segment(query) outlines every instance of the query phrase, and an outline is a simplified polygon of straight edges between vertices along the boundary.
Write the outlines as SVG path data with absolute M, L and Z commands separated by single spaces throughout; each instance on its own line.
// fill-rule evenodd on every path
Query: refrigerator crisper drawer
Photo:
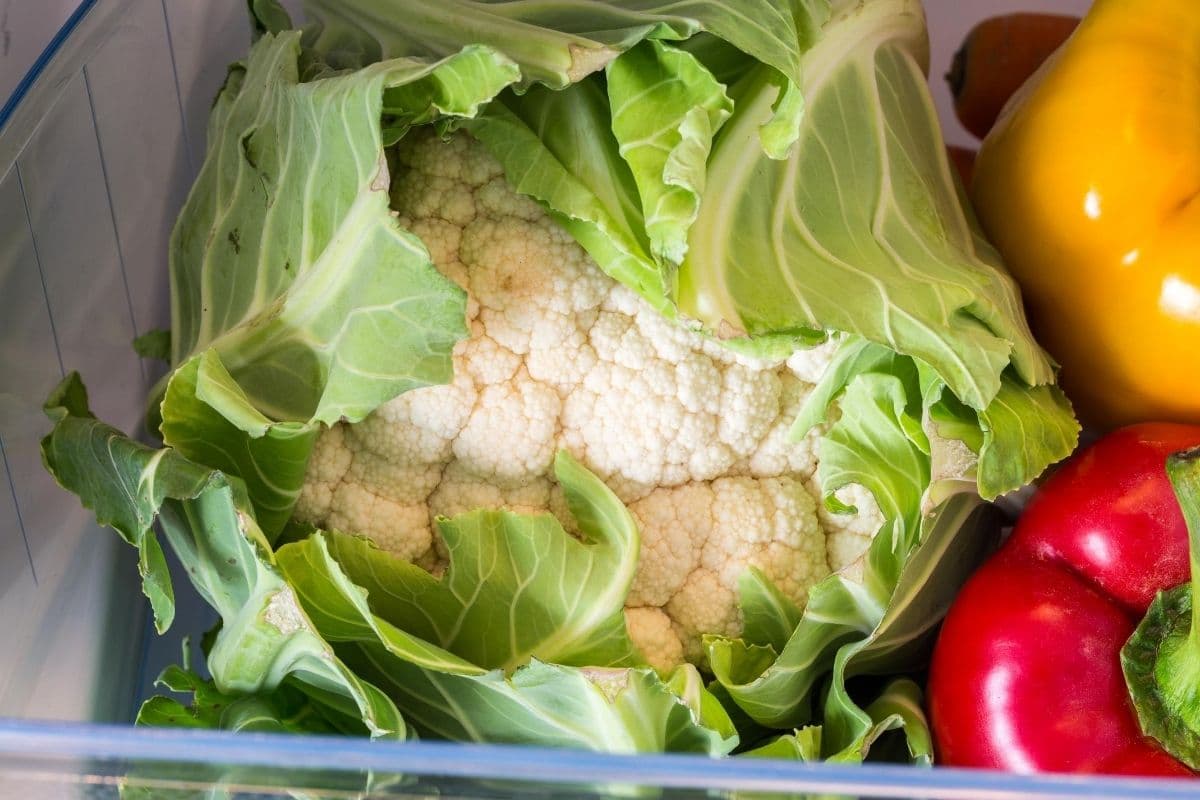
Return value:
M 42 467 L 38 442 L 50 426 L 40 407 L 52 387 L 71 369 L 84 374 L 97 416 L 136 432 L 147 390 L 160 374 L 135 356 L 130 344 L 137 335 L 168 324 L 165 258 L 170 227 L 202 159 L 208 108 L 230 62 L 242 56 L 249 42 L 245 0 L 87 0 L 71 13 L 69 1 L 24 4 L 12 20 L 58 14 L 68 21 L 20 82 L 5 72 L 0 90 L 17 86 L 0 110 L 0 637 L 0 798 L 118 797 L 124 784 L 127 797 L 738 797 L 857 796 L 870 797 L 1183 797 L 1195 794 L 1194 784 L 1007 775 L 880 766 L 859 767 L 670 756 L 612 756 L 570 751 L 432 743 L 376 743 L 360 740 L 134 728 L 129 725 L 157 670 L 178 659 L 183 635 L 203 631 L 213 620 L 185 580 L 177 580 L 178 614 L 170 637 L 150 635 L 133 553 L 56 485 Z M 10 3 L 0 8 L 0 37 L 25 34 L 8 30 Z M 4 46 L 0 68 L 13 69 Z

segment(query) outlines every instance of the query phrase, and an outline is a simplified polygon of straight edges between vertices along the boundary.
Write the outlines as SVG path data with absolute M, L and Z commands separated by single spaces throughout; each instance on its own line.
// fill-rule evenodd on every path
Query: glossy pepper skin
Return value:
M 1151 419 L 1200 423 L 1200 171 L 1200 12 L 1194 0 L 1097 0 L 1073 35 L 1016 95 L 984 141 L 974 171 L 971 196 L 981 222 L 1020 285 L 1033 328 L 1040 342 L 1062 364 L 1061 382 L 1086 423 L 1107 427 Z
M 946 618 L 933 654 L 928 703 L 940 764 L 1030 772 L 1074 772 L 1185 776 L 1193 774 L 1142 733 L 1130 702 L 1119 655 L 1157 591 L 1186 582 L 1190 578 L 1187 529 L 1164 468 L 1167 455 L 1200 443 L 1200 426 L 1141 424 L 1117 430 L 1075 456 L 1048 479 L 1031 501 L 1009 540 L 965 585 Z

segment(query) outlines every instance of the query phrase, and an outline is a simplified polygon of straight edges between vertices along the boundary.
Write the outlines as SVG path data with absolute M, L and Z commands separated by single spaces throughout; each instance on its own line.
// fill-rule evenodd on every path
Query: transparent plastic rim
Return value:
M 0 773 L 32 769 L 49 761 L 84 759 L 115 764 L 173 763 L 346 773 L 372 771 L 423 776 L 549 784 L 618 784 L 653 787 L 773 793 L 814 792 L 877 798 L 919 795 L 930 799 L 971 797 L 986 800 L 1035 796 L 1039 798 L 1196 798 L 1197 783 L 1187 780 L 1155 780 L 1085 776 L 1020 775 L 939 767 L 931 770 L 882 765 L 861 766 L 767 760 L 719 759 L 680 755 L 620 755 L 516 746 L 426 742 L 369 742 L 354 738 L 242 733 L 6 719 L 0 717 Z M 52 82 L 53 65 L 69 72 L 73 65 L 54 62 L 100 1 L 82 0 L 0 107 L 0 175 L 6 171 L 5 155 L 20 149 L 24 131 L 7 128 L 22 108 L 37 117 L 28 100 L 43 77 Z M 115 1 L 100 6 L 117 14 L 124 3 Z
M 918 796 L 932 799 L 972 797 L 981 800 L 1035 796 L 1042 798 L 1196 798 L 1195 781 L 1125 778 L 1096 780 L 1094 776 L 1018 775 L 950 768 L 922 769 L 898 765 L 862 766 L 749 759 L 718 759 L 680 755 L 621 755 L 515 746 L 427 742 L 372 742 L 346 737 L 216 732 L 187 729 L 144 729 L 110 725 L 0 720 L 0 764 L 9 769 L 60 759 L 82 759 L 143 764 L 158 762 L 338 773 L 372 772 L 539 784 L 597 784 L 770 793 L 812 792 L 876 798 Z
M 0 130 L 4 127 L 21 102 L 55 56 L 91 9 L 96 5 L 97 0 L 83 0 L 39 55 L 0 109 Z

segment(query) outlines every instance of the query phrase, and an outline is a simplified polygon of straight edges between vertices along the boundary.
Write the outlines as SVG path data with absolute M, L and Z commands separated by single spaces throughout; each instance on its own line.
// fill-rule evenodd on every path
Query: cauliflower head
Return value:
M 832 344 L 797 353 L 786 361 L 749 358 L 666 319 L 630 289 L 609 278 L 541 206 L 510 188 L 499 165 L 480 144 L 462 133 L 447 141 L 428 135 L 406 137 L 396 150 L 392 198 L 403 225 L 424 240 L 438 269 L 467 290 L 470 334 L 454 351 L 454 381 L 402 394 L 359 424 L 335 426 L 318 440 L 295 514 L 303 521 L 367 536 L 382 548 L 438 573 L 445 557 L 431 520 L 482 507 L 528 512 L 552 511 L 569 531 L 573 523 L 551 474 L 554 455 L 562 447 L 606 482 L 633 512 L 643 533 L 639 569 L 627 601 L 627 629 L 650 663 L 661 668 L 702 660 L 702 634 L 739 635 L 742 625 L 737 592 L 739 578 L 751 565 L 763 571 L 789 598 L 802 605 L 812 584 L 859 559 L 883 520 L 869 493 L 848 486 L 842 499 L 859 510 L 855 515 L 826 513 L 816 481 L 816 434 L 790 443 L 790 423 L 832 357 Z

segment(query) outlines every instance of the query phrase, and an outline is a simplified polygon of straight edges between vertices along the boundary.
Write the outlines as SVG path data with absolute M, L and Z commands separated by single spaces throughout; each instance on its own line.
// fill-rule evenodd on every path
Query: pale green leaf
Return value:
M 239 79 L 226 85 L 210 127 L 210 151 L 172 237 L 173 363 L 212 347 L 254 408 L 273 420 L 332 423 L 342 418 L 356 420 L 399 392 L 449 379 L 452 343 L 463 335 L 463 292 L 435 270 L 421 241 L 401 228 L 387 208 L 389 178 L 383 156 L 380 125 L 385 90 L 464 68 L 474 77 L 479 67 L 479 50 L 451 57 L 439 64 L 400 60 L 378 64 L 362 72 L 300 83 L 298 34 L 266 35 L 254 47 Z M 490 54 L 495 79 L 458 97 L 461 112 L 471 113 L 516 76 L 502 56 Z
M 865 761 L 869 755 L 880 755 L 881 738 L 890 732 L 901 731 L 905 746 L 903 755 L 898 759 L 918 766 L 930 767 L 933 763 L 933 750 L 932 735 L 922 706 L 923 696 L 920 687 L 910 679 L 898 679 L 888 684 L 883 693 L 863 710 L 854 706 L 856 726 L 854 737 L 843 749 L 829 753 L 829 740 L 832 726 L 827 723 L 822 729 L 828 761 L 859 764 Z
M 192 460 L 231 475 L 239 475 L 245 483 L 257 519 L 268 538 L 273 539 L 289 519 L 303 480 L 309 456 L 319 430 L 316 426 L 295 422 L 273 422 L 256 409 L 224 367 L 216 351 L 208 350 L 178 367 L 169 379 L 161 410 L 160 430 L 165 443 Z
M 262 530 L 273 540 L 290 517 L 319 425 L 358 420 L 400 392 L 450 380 L 452 345 L 465 334 L 465 294 L 435 269 L 422 242 L 401 227 L 389 209 L 389 175 L 384 157 L 381 123 L 402 127 L 447 116 L 471 115 L 517 77 L 516 66 L 495 51 L 473 46 L 435 63 L 399 58 L 356 73 L 301 81 L 299 33 L 262 36 L 243 65 L 235 65 L 212 113 L 207 157 L 171 238 L 173 375 L 158 413 L 164 441 L 192 460 L 244 478 Z
M 689 751 L 721 755 L 736 745 L 736 734 L 718 702 L 708 696 L 696 677 L 674 677 L 666 683 L 649 668 L 575 668 L 533 660 L 508 675 L 502 670 L 486 670 L 405 631 L 375 613 L 369 604 L 371 591 L 355 583 L 326 542 L 347 543 L 348 537 L 317 533 L 303 541 L 287 544 L 278 552 L 279 564 L 294 586 L 301 605 L 355 673 L 382 687 L 395 701 L 409 721 L 426 735 L 460 741 L 505 742 L 623 752 Z M 405 574 L 403 561 L 381 553 L 384 558 L 367 562 L 348 558 L 349 567 L 379 583 Z
M 608 65 L 606 82 L 612 117 L 612 130 L 619 143 L 619 152 L 633 173 L 639 191 L 646 232 L 654 258 L 677 265 L 686 254 L 688 231 L 697 214 L 707 174 L 706 163 L 715 134 L 734 108 L 723 87 L 693 55 L 652 40 L 632 49 Z
M 684 40 L 704 31 L 726 41 L 757 62 L 765 63 L 794 83 L 799 83 L 800 52 L 812 43 L 829 12 L 829 0 L 673 0 L 636 0 L 581 2 L 577 0 L 509 0 L 308 0 L 306 7 L 318 30 L 312 46 L 322 53 L 357 54 L 362 61 L 339 64 L 358 68 L 369 61 L 405 56 L 443 57 L 471 44 L 488 44 L 520 65 L 522 90 L 537 82 L 560 90 L 607 66 L 617 55 L 646 39 Z
M 714 676 L 737 705 L 755 721 L 768 727 L 781 728 L 805 724 L 814 718 L 816 683 L 831 671 L 838 648 L 868 637 L 882 611 L 861 585 L 841 575 L 832 575 L 810 589 L 804 615 L 781 652 L 768 647 L 751 646 L 738 639 L 711 637 L 705 639 L 706 653 Z
M 273 692 L 249 696 L 222 693 L 212 682 L 178 666 L 170 666 L 155 680 L 157 685 L 177 694 L 191 694 L 190 704 L 185 706 L 179 700 L 157 695 L 144 702 L 138 712 L 136 724 L 166 727 L 184 727 L 241 731 L 337 734 L 338 729 L 322 716 L 319 710 L 304 693 L 285 683 Z
M 917 668 L 925 657 L 937 627 L 962 583 L 995 543 L 1001 521 L 995 511 L 969 492 L 958 492 L 922 521 L 918 545 L 907 557 L 883 607 L 858 582 L 834 574 L 813 588 L 801 622 L 775 661 L 755 657 L 739 640 L 711 639 L 705 642 L 715 674 L 733 699 L 756 721 L 772 727 L 790 727 L 822 719 L 829 753 L 856 745 L 871 727 L 867 713 L 847 691 L 845 679 L 856 674 L 891 674 Z M 828 698 L 822 708 L 812 698 L 815 681 L 832 673 Z M 886 552 L 889 543 L 878 537 L 870 549 Z
M 658 752 L 693 752 L 716 756 L 727 754 L 737 743 L 726 735 L 727 724 L 712 729 L 649 668 L 575 668 L 533 661 L 507 677 L 499 670 L 478 677 L 415 668 L 376 644 L 339 647 L 339 653 L 358 673 L 379 684 L 394 697 L 408 719 L 426 735 L 458 741 L 498 742 L 584 749 L 621 753 Z
M 1049 362 L 1029 334 L 1014 285 L 990 250 L 978 247 L 971 222 L 960 206 L 921 65 L 926 52 L 923 17 L 915 0 L 881 0 L 839 9 L 814 46 L 802 54 L 803 104 L 799 138 L 788 160 L 771 160 L 757 143 L 758 130 L 771 116 L 779 92 L 768 71 L 750 74 L 729 90 L 736 110 L 719 134 L 709 161 L 708 184 L 679 279 L 679 310 L 715 331 L 726 329 L 760 335 L 789 328 L 832 329 L 860 336 L 931 365 L 961 401 L 982 410 L 999 392 L 1001 373 L 1012 363 L 1024 384 L 1046 384 L 1054 379 Z
M 242 695 L 273 691 L 287 679 L 336 712 L 359 722 L 359 728 L 374 736 L 403 737 L 406 728 L 393 703 L 348 670 L 337 658 L 296 604 L 292 590 L 271 563 L 267 544 L 255 521 L 241 481 L 187 459 L 171 448 L 156 450 L 134 441 L 91 415 L 82 381 L 71 373 L 46 404 L 55 426 L 42 443 L 44 462 L 63 487 L 77 494 L 85 506 L 94 510 L 99 523 L 113 527 L 140 552 L 146 593 L 152 599 L 159 631 L 169 626 L 174 609 L 172 591 L 161 550 L 152 538 L 156 521 L 199 594 L 221 615 L 222 622 L 207 663 L 219 691 Z
M 821 761 L 821 726 L 807 726 L 795 731 L 795 733 L 777 737 L 763 745 L 739 754 L 740 757 L 778 759 L 804 761 Z
M 155 329 L 139 336 L 133 340 L 133 347 L 138 356 L 142 358 L 163 361 L 169 363 L 171 350 L 171 335 L 169 330 Z
M 669 313 L 670 275 L 653 258 L 643 222 L 637 184 L 630 169 L 620 155 L 618 142 L 612 132 L 608 101 L 605 91 L 593 82 L 584 82 L 557 93 L 537 86 L 522 96 L 505 96 L 477 118 L 463 123 L 467 130 L 485 144 L 505 169 L 506 177 L 515 190 L 542 202 L 574 238 L 609 275 L 634 289 L 662 312 Z
M 83 506 L 93 511 L 99 524 L 114 528 L 123 540 L 137 549 L 144 593 L 150 599 L 156 629 L 161 633 L 171 625 L 175 612 L 173 590 L 153 524 L 164 502 L 193 500 L 206 492 L 225 489 L 226 477 L 191 462 L 172 451 L 157 451 L 131 439 L 92 415 L 85 386 L 76 373 L 70 373 L 49 396 L 44 407 L 55 427 L 40 443 L 43 463 L 61 487 L 78 495 Z
M 450 565 L 441 579 L 375 548 L 366 539 L 327 533 L 330 550 L 352 581 L 366 589 L 371 611 L 417 637 L 437 645 L 480 667 L 512 670 L 533 658 L 575 666 L 629 666 L 642 662 L 626 632 L 623 608 L 638 562 L 639 534 L 631 514 L 604 484 L 563 452 L 556 458 L 556 475 L 585 541 L 573 539 L 552 514 L 529 515 L 482 509 L 439 521 L 439 529 L 449 551 Z M 282 564 L 290 545 L 279 554 Z
M 752 566 L 739 579 L 739 596 L 743 619 L 742 639 L 748 644 L 769 647 L 776 652 L 782 650 L 800 622 L 803 611 L 788 597 L 758 568 Z
M 1026 485 L 1046 464 L 1052 463 L 1075 450 L 1081 427 L 1072 414 L 1070 402 L 1057 386 L 1024 387 L 1011 373 L 1005 373 L 1000 390 L 988 406 L 972 418 L 966 417 L 961 407 L 957 407 L 959 425 L 948 428 L 938 423 L 939 432 L 953 432 L 973 424 L 980 432 L 977 474 L 978 488 L 981 495 L 988 500 Z

